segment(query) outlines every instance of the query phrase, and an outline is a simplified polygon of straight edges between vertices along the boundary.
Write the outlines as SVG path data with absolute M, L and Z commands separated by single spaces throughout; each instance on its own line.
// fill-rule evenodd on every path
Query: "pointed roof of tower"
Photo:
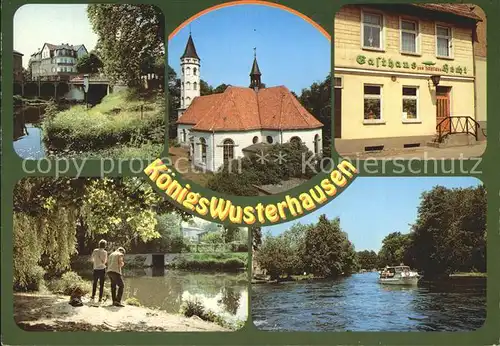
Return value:
M 191 34 L 190 34 L 188 39 L 184 53 L 181 57 L 181 59 L 186 58 L 195 58 L 199 60 L 201 60 L 200 59 L 196 51 L 196 50 Z
M 254 59 L 252 69 L 250 75 L 261 75 L 261 74 L 257 61 L 256 57 L 254 57 Z

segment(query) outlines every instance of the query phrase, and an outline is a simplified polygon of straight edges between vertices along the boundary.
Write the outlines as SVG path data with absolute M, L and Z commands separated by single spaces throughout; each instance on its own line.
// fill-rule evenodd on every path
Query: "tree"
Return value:
M 436 186 L 431 190 L 422 194 L 416 222 L 412 227 L 411 237 L 412 241 L 408 249 L 407 254 L 416 268 L 423 270 L 426 277 L 438 277 L 458 271 L 486 271 L 486 208 L 487 204 L 485 187 L 481 185 L 473 188 L 448 189 L 442 186 Z
M 252 235 L 252 247 L 254 251 L 257 251 L 260 247 L 262 243 L 262 232 L 261 227 L 253 227 L 252 229 L 251 227 Z
M 399 232 L 393 232 L 385 237 L 382 242 L 382 247 L 378 255 L 378 263 L 379 267 L 398 265 L 405 262 L 408 249 L 411 243 L 411 234 L 402 234 Z
M 123 81 L 129 86 L 136 87 L 140 84 L 141 73 L 146 60 L 164 55 L 165 29 L 164 15 L 157 6 L 139 4 L 135 5 L 125 4 L 89 4 L 87 10 L 88 15 L 94 31 L 98 36 L 97 50 L 102 59 L 105 74 L 110 78 L 112 82 Z
M 368 270 L 373 269 L 378 267 L 378 258 L 377 254 L 373 250 L 369 251 L 368 250 L 364 250 L 364 251 L 357 252 L 357 258 L 360 268 Z
M 22 70 L 23 81 L 26 82 L 31 81 L 32 79 L 31 69 L 29 68 L 27 69 L 23 67 Z
M 92 52 L 89 54 L 84 55 L 79 58 L 78 59 L 76 66 L 77 70 L 79 73 L 90 74 L 98 73 L 99 71 L 103 66 L 102 62 L 95 53 Z
M 140 178 L 58 178 L 24 178 L 14 187 L 14 286 L 18 289 L 26 288 L 43 270 L 58 274 L 69 267 L 71 256 L 77 253 L 77 244 L 104 237 L 112 244 L 114 242 L 129 249 L 135 241 L 147 242 L 162 236 L 158 231 L 156 215 L 173 211 L 173 206 L 155 192 L 149 184 L 144 184 Z
M 321 122 L 325 125 L 322 130 L 324 139 L 323 144 L 324 151 L 329 152 L 332 138 L 331 127 L 331 96 L 332 92 L 331 87 L 331 73 L 320 83 L 314 83 L 308 88 L 302 90 L 301 94 L 298 98 L 299 102 L 312 114 Z
M 308 228 L 305 238 L 305 251 L 304 262 L 309 271 L 315 275 L 326 277 L 336 277 L 341 275 L 348 274 L 356 270 L 355 254 L 354 248 L 347 238 L 345 233 L 341 231 L 340 224 L 340 219 L 336 218 L 331 221 L 326 218 L 326 215 L 321 215 L 317 224 L 313 227 Z

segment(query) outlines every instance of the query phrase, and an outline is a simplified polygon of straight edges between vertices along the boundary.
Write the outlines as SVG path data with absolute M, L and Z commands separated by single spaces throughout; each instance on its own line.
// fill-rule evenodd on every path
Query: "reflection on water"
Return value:
M 39 159 L 45 157 L 45 148 L 42 139 L 42 132 L 39 126 L 42 117 L 44 113 L 44 106 L 38 106 L 34 107 L 15 107 L 14 124 L 14 150 L 22 159 Z
M 124 300 L 129 297 L 135 297 L 145 306 L 164 310 L 170 313 L 178 313 L 183 301 L 195 298 L 202 302 L 206 308 L 220 315 L 228 322 L 234 322 L 247 319 L 248 305 L 248 290 L 246 273 L 239 274 L 217 273 L 197 273 L 182 271 L 174 271 L 161 269 L 160 271 L 149 268 L 142 270 L 124 271 L 124 281 L 125 285 Z M 91 272 L 80 272 L 79 274 L 91 280 Z M 105 283 L 109 287 L 109 279 Z
M 331 281 L 307 283 L 293 283 L 274 285 L 254 285 L 252 295 L 252 314 L 254 322 L 259 329 L 289 331 L 459 331 L 474 330 L 482 326 L 486 317 L 486 279 L 453 280 L 435 283 L 422 283 L 415 287 L 378 284 L 378 273 L 366 273 Z

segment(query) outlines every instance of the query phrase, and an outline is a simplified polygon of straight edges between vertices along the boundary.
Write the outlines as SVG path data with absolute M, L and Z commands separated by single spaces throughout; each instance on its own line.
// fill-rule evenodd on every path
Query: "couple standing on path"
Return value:
M 93 263 L 93 287 L 91 299 L 94 303 L 97 286 L 97 282 L 99 281 L 99 304 L 102 300 L 106 270 L 106 264 L 107 266 L 107 274 L 109 277 L 111 282 L 112 306 L 124 307 L 121 303 L 124 287 L 122 276 L 122 268 L 124 265 L 124 259 L 125 251 L 123 247 L 120 247 L 108 256 L 106 249 L 107 244 L 106 240 L 99 240 L 99 248 L 95 249 L 92 254 L 91 259 Z

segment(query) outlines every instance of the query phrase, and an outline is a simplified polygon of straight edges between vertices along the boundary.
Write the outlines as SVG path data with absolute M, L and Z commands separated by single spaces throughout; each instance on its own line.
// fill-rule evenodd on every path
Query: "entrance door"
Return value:
M 451 87 L 442 87 L 438 86 L 436 89 L 436 123 L 441 128 L 439 129 L 442 134 L 444 134 L 451 132 L 450 109 L 450 97 Z
M 341 119 L 342 99 L 342 89 L 340 88 L 335 88 L 334 91 L 334 138 L 341 138 Z

